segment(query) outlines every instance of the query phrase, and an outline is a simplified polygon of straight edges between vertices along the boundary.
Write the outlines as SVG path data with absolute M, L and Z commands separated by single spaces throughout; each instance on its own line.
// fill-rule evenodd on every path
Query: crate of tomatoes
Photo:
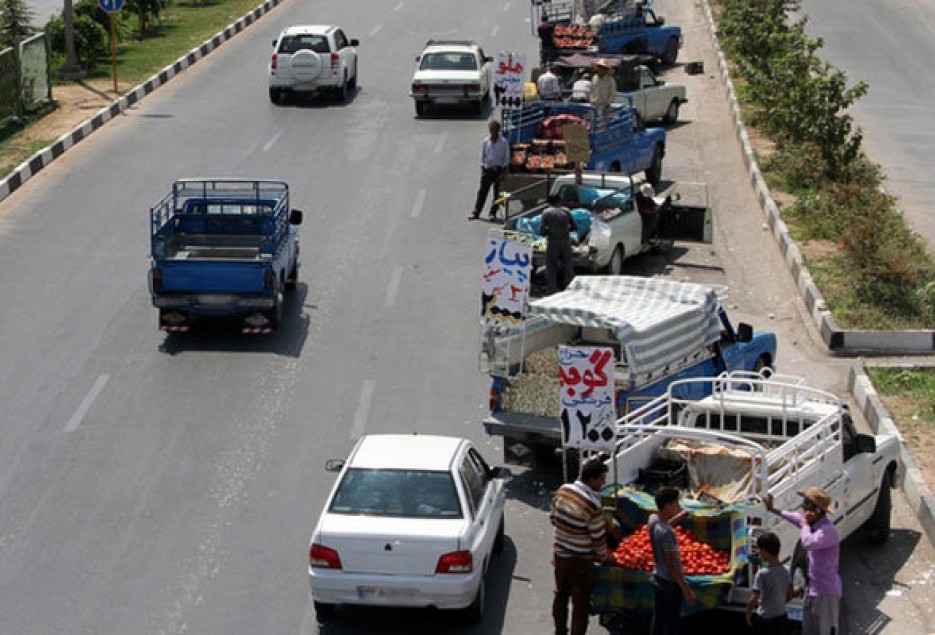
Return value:
M 728 592 L 746 563 L 746 531 L 743 511 L 739 505 L 718 505 L 683 497 L 680 505 L 691 512 L 692 516 L 675 527 L 683 571 L 698 600 L 693 606 L 683 602 L 683 616 L 714 607 L 726 600 Z M 591 607 L 598 613 L 640 610 L 651 611 L 653 603 L 651 577 L 654 564 L 647 526 L 648 517 L 656 511 L 653 496 L 630 486 L 609 486 L 603 493 L 609 522 L 615 526 L 622 538 L 613 550 L 615 564 L 599 567 Z

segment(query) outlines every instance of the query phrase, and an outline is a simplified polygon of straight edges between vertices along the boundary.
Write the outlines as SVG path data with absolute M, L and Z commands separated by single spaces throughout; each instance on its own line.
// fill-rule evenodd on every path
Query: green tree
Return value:
M 162 4 L 160 0 L 126 0 L 125 9 L 131 13 L 136 15 L 138 19 L 138 35 L 140 42 L 144 39 L 148 26 L 152 22 L 158 22 Z
M 12 47 L 37 32 L 37 28 L 32 25 L 35 15 L 28 5 L 25 0 L 0 0 L 0 48 Z

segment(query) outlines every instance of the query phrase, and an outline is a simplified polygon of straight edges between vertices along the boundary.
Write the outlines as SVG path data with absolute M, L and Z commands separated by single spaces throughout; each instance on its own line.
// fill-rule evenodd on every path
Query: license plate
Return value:
M 442 96 L 434 98 L 434 102 L 441 104 L 457 104 L 461 102 L 461 98 L 459 97 Z
M 414 596 L 414 592 L 410 589 L 402 589 L 364 586 L 358 586 L 357 589 L 358 598 L 361 600 L 399 600 L 410 599 Z
M 215 294 L 208 295 L 206 294 L 197 296 L 198 304 L 209 306 L 224 306 L 232 304 L 236 301 L 236 296 L 231 295 Z

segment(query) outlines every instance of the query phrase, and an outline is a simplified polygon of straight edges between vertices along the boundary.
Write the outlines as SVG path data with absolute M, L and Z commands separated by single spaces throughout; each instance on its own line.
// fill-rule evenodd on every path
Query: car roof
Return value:
M 282 35 L 313 34 L 325 34 L 337 28 L 336 26 L 330 25 L 319 25 L 296 25 L 290 26 L 282 31 Z
M 350 468 L 417 469 L 435 471 L 448 471 L 462 444 L 467 443 L 465 439 L 453 437 L 415 434 L 379 434 L 363 436 L 348 461 Z

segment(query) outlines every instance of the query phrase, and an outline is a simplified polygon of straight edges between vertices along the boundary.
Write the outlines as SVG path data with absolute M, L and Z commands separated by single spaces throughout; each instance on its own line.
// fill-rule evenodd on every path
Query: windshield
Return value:
M 430 53 L 423 55 L 421 59 L 420 70 L 477 70 L 477 65 L 475 56 L 471 53 L 467 53 L 447 52 L 449 53 Z
M 329 509 L 330 513 L 420 518 L 438 518 L 453 519 L 462 517 L 461 504 L 450 472 L 413 470 L 366 469 L 350 468 L 344 475 Z

